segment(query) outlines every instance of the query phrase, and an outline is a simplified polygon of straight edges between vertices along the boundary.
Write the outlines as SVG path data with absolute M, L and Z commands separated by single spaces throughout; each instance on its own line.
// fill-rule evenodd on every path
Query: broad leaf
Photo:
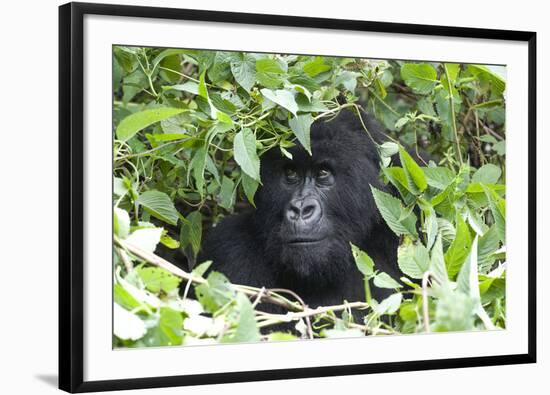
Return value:
M 250 129 L 246 128 L 238 132 L 234 139 L 234 158 L 244 172 L 256 181 L 260 182 L 260 161 L 256 151 L 256 140 L 253 133 Z
M 310 155 L 312 154 L 311 150 L 310 129 L 313 122 L 313 118 L 310 113 L 303 115 L 299 115 L 290 119 L 289 124 L 294 134 L 302 145 Z
M 128 140 L 141 130 L 155 123 L 181 113 L 186 110 L 178 108 L 154 108 L 135 113 L 128 116 L 121 121 L 116 130 L 116 135 L 119 140 L 126 141 Z
M 417 93 L 422 94 L 428 94 L 433 90 L 438 82 L 437 77 L 437 72 L 432 65 L 425 63 L 418 64 L 408 63 L 401 66 L 401 76 L 407 85 Z
M 137 199 L 137 203 L 143 206 L 147 212 L 159 219 L 172 225 L 176 225 L 178 220 L 178 213 L 171 199 L 166 193 L 154 190 L 150 190 L 142 193 Z

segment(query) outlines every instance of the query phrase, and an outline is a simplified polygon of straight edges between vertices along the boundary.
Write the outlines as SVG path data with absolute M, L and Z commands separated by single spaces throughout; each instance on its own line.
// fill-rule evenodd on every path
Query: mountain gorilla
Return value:
M 233 283 L 270 288 L 286 288 L 294 291 L 311 307 L 340 304 L 344 301 L 359 301 L 365 298 L 363 276 L 356 267 L 351 253 L 350 242 L 367 252 L 373 259 L 378 269 L 386 272 L 396 279 L 400 277 L 396 262 L 397 238 L 389 229 L 377 210 L 369 185 L 385 191 L 391 192 L 379 179 L 380 159 L 376 148 L 355 112 L 343 110 L 334 120 L 314 122 L 311 128 L 311 157 L 299 143 L 291 149 L 292 160 L 285 158 L 276 147 L 261 157 L 261 185 L 255 196 L 256 210 L 226 217 L 207 234 L 199 261 L 213 260 L 212 269 L 224 273 Z M 373 138 L 378 141 L 383 141 L 379 124 L 367 114 L 362 114 L 363 120 Z M 390 291 L 371 287 L 373 297 L 379 301 Z

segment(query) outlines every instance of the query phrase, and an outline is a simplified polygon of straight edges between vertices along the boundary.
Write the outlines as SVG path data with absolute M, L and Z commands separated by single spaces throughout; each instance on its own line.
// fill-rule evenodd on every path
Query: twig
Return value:
M 283 322 L 297 321 L 303 318 L 307 320 L 310 317 L 321 314 L 353 308 L 360 309 L 365 309 L 369 307 L 369 304 L 364 302 L 354 302 L 331 306 L 321 306 L 314 309 L 310 309 L 297 294 L 290 290 L 278 288 L 274 289 L 258 288 L 244 285 L 232 284 L 234 288 L 250 297 L 260 298 L 270 303 L 279 305 L 293 311 L 290 311 L 285 314 L 274 314 L 257 311 L 260 316 L 267 318 L 267 320 L 259 324 L 260 327 L 271 325 Z M 190 283 L 204 284 L 208 281 L 202 277 L 188 273 L 162 258 L 153 253 L 141 249 L 115 236 L 114 241 L 115 245 L 126 251 L 147 262 L 162 268 L 173 274 L 186 280 Z M 277 293 L 288 293 L 297 299 L 298 303 L 292 302 Z M 309 336 L 313 337 L 312 327 Z
M 426 271 L 422 278 L 422 288 L 423 310 L 423 322 L 426 333 L 431 333 L 430 327 L 429 316 L 429 307 L 428 292 L 427 292 L 429 277 L 433 274 L 429 271 Z

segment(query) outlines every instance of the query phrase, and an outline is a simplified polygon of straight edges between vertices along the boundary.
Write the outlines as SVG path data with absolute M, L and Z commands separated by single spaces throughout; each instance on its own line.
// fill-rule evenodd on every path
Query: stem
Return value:
M 456 116 L 454 106 L 454 101 L 451 83 L 450 78 L 446 64 L 444 62 L 443 67 L 447 81 L 449 96 L 449 101 L 451 112 L 452 123 L 452 127 L 455 138 L 457 153 L 460 165 L 464 164 L 463 163 L 460 145 L 456 122 Z
M 427 291 L 429 278 L 432 274 L 430 271 L 426 271 L 423 276 L 422 281 L 422 288 L 423 310 L 423 322 L 426 333 L 431 333 L 430 327 L 429 316 L 429 304 L 428 295 Z

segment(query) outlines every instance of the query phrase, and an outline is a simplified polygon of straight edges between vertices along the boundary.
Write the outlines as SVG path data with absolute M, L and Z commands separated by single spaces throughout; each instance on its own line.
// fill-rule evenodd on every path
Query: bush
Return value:
M 321 337 L 505 328 L 505 118 L 505 82 L 502 68 L 448 63 L 417 63 L 366 59 L 129 47 L 118 46 L 113 49 L 114 229 L 114 345 L 125 347 L 294 339 L 296 335 L 269 331 L 271 325 L 293 321 L 301 337 Z M 372 188 L 376 203 L 387 225 L 401 238 L 397 261 L 405 277 L 394 279 L 376 269 L 376 264 L 367 254 L 351 245 L 359 271 L 376 286 L 396 290 L 382 302 L 370 298 L 369 282 L 365 281 L 365 301 L 342 301 L 341 305 L 309 310 L 291 295 L 229 283 L 222 273 L 213 272 L 204 278 L 209 262 L 194 265 L 204 230 L 227 215 L 254 204 L 254 194 L 260 183 L 259 158 L 275 146 L 286 156 L 288 148 L 298 143 L 310 151 L 309 127 L 315 120 L 333 116 L 344 108 L 369 111 L 388 129 L 388 142 L 379 146 L 383 180 L 397 187 L 399 198 Z M 255 305 L 260 299 L 284 305 L 290 312 L 285 316 L 260 312 Z M 153 252 L 181 251 L 187 258 L 176 267 Z M 349 308 L 364 309 L 364 322 L 354 322 Z M 418 154 L 420 150 L 429 152 L 436 160 L 424 164 Z M 390 156 L 398 154 L 403 166 L 392 166 Z M 199 290 L 197 300 L 187 298 L 191 286 Z

